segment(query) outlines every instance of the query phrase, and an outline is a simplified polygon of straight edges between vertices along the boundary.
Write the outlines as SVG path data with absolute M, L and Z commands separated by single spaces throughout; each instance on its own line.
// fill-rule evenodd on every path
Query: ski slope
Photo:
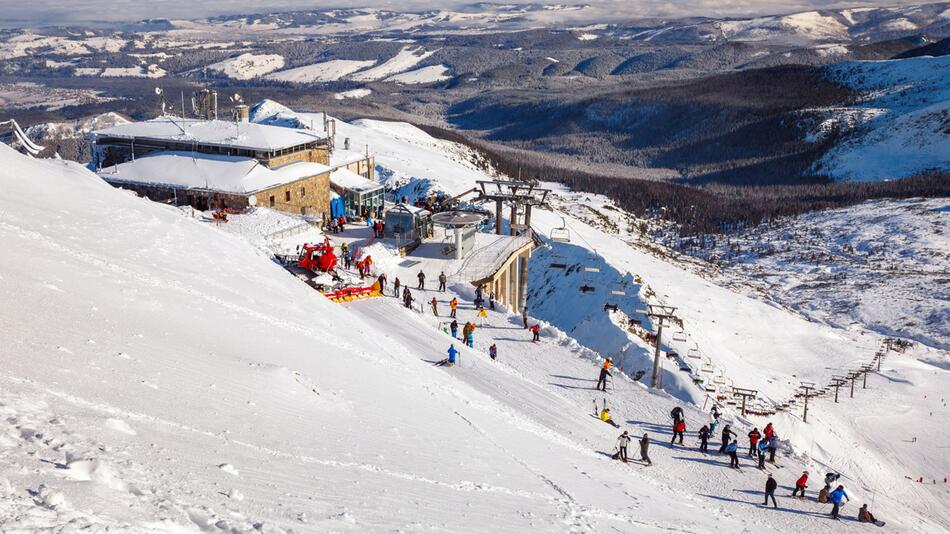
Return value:
M 339 80 L 355 72 L 375 65 L 377 61 L 339 60 L 331 60 L 277 72 L 266 75 L 266 79 L 296 83 L 321 83 Z
M 248 80 L 260 77 L 282 68 L 286 62 L 283 56 L 275 54 L 259 54 L 245 53 L 238 56 L 208 65 L 204 69 L 217 72 L 228 78 L 239 80 Z

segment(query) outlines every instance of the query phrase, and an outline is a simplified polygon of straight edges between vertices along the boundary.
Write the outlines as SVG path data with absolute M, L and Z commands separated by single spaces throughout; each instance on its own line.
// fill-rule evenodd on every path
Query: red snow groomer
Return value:
M 302 246 L 297 264 L 299 267 L 316 273 L 333 271 L 337 265 L 338 259 L 333 250 L 333 245 L 327 240 L 322 244 L 315 245 L 307 243 Z
M 337 270 L 338 258 L 334 252 L 332 243 L 327 239 L 321 244 L 305 244 L 301 246 L 299 256 L 293 270 L 299 277 L 318 290 L 331 300 L 335 302 L 346 302 L 359 299 L 380 296 L 381 290 L 378 280 L 367 286 L 363 284 L 362 279 L 344 270 Z M 372 261 L 362 260 L 363 265 Z

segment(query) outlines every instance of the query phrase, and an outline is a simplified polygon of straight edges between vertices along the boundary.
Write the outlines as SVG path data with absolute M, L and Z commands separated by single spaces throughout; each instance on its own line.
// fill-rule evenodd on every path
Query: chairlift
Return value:
M 571 243 L 571 237 L 570 232 L 567 227 L 564 217 L 561 217 L 562 223 L 561 227 L 553 228 L 549 235 L 549 240 L 562 243 Z
M 725 384 L 725 378 L 721 375 L 714 377 L 713 382 L 714 380 L 714 384 L 721 385 Z
M 687 352 L 687 357 L 691 359 L 701 360 L 702 359 L 702 355 L 700 353 L 698 349 L 692 348 Z
M 705 373 L 710 374 L 714 372 L 714 370 L 713 366 L 709 365 L 703 365 L 700 369 L 701 372 Z
M 611 285 L 610 293 L 613 295 L 622 296 L 626 296 L 626 284 L 620 282 L 616 282 Z
M 676 342 L 685 342 L 687 341 L 687 337 L 685 332 L 683 331 L 675 331 L 672 336 L 672 340 Z
M 585 283 L 580 287 L 580 291 L 585 294 L 589 294 L 595 292 L 595 288 Z

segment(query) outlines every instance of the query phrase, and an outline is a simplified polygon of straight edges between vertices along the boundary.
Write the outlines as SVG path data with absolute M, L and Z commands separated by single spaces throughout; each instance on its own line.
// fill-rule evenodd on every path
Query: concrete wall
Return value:
M 373 156 L 367 156 L 367 157 L 341 166 L 338 168 L 344 168 L 371 180 L 375 180 L 375 161 Z

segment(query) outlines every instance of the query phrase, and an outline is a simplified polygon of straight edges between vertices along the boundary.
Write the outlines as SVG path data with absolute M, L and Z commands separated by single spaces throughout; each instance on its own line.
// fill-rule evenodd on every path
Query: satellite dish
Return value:
M 241 102 L 242 100 L 241 94 L 235 93 L 232 98 L 232 101 L 237 102 Z
M 256 206 L 257 204 L 257 199 L 256 195 L 252 195 L 248 197 L 248 204 L 251 206 Z
M 156 87 L 154 90 L 155 94 L 158 95 L 162 95 L 163 93 L 163 91 L 161 87 Z

